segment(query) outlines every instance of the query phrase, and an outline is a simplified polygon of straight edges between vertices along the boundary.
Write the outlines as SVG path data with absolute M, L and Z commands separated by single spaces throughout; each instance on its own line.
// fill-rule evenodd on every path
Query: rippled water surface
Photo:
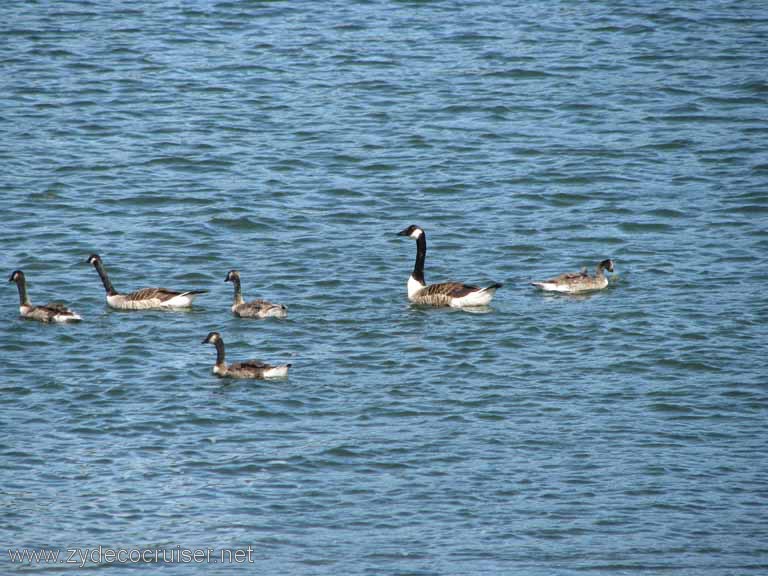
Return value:
M 5 1 L 0 9 L 0 130 L 0 258 L 2 274 L 25 270 L 33 303 L 64 300 L 85 318 L 79 325 L 51 326 L 19 320 L 16 287 L 4 288 L 0 350 L 0 540 L 5 548 L 253 549 L 252 561 L 238 568 L 265 574 L 765 574 L 768 570 L 767 372 L 768 268 L 768 13 L 763 2 L 697 2 L 680 8 L 653 2 L 539 3 L 424 1 L 312 2 L 39 2 Z M 394 234 L 413 222 L 428 231 L 427 279 L 506 284 L 483 313 L 413 308 L 404 287 L 416 253 L 413 241 Z M 99 252 L 119 291 L 151 286 L 209 289 L 187 312 L 118 312 L 107 309 L 98 275 L 84 260 Z M 288 381 L 224 383 L 210 373 L 216 351 L 200 342 L 211 329 L 222 332 L 230 358 L 294 363 Z M 578 298 L 539 294 L 528 283 L 611 257 L 617 265 L 608 290 Z M 239 268 L 246 298 L 266 298 L 289 306 L 286 320 L 245 321 L 230 315 L 232 288 L 223 277 Z M 12 564 L 2 549 L 3 572 L 80 573 L 76 564 Z M 170 574 L 229 574 L 232 564 L 146 566 Z

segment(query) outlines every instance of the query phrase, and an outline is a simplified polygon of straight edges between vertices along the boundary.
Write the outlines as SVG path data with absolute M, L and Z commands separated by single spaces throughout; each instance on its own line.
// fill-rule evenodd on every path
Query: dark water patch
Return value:
M 763 214 L 768 212 L 768 204 L 764 205 L 752 204 L 745 204 L 747 205 L 731 206 L 731 207 L 718 210 L 715 212 L 726 214 L 730 214 L 734 213 L 741 214 Z
M 681 414 L 690 414 L 694 412 L 694 409 L 688 406 L 678 404 L 674 404 L 658 402 L 649 405 L 649 409 L 653 411 L 658 412 Z
M 734 106 L 765 105 L 766 100 L 762 98 L 749 97 L 723 96 L 708 96 L 701 99 L 702 102 L 719 105 Z
M 581 194 L 558 192 L 559 193 L 548 194 L 546 197 L 549 203 L 555 206 L 575 206 L 594 200 L 590 196 Z M 571 179 L 570 183 L 575 183 L 580 179 Z M 587 179 L 581 179 L 583 183 L 587 182 Z M 558 178 L 558 181 L 562 182 L 563 178 Z
M 687 213 L 682 211 L 673 209 L 665 208 L 657 208 L 644 213 L 644 215 L 649 216 L 654 216 L 658 218 L 671 218 L 675 219 L 684 218 L 687 216 Z
M 512 69 L 488 71 L 481 74 L 486 77 L 506 79 L 536 79 L 556 76 L 556 74 L 547 72 L 541 70 L 537 70 L 518 68 L 510 68 Z
M 718 116 L 702 114 L 676 114 L 661 116 L 658 120 L 674 123 L 686 123 L 696 124 L 700 123 L 707 124 L 734 123 L 732 124 L 745 123 L 750 124 L 754 123 L 754 119 L 745 117 L 736 117 L 729 115 Z
M 734 89 L 742 90 L 753 93 L 758 94 L 768 94 L 768 81 L 762 80 L 750 80 L 734 86 Z
M 643 148 L 661 150 L 679 150 L 693 147 L 697 144 L 691 140 L 683 139 L 674 139 L 664 142 L 659 142 L 645 145 L 640 148 Z
M 210 220 L 210 224 L 218 227 L 222 227 L 234 231 L 265 231 L 271 229 L 271 225 L 260 220 L 258 221 L 246 216 L 236 218 L 231 218 L 215 217 Z
M 667 232 L 673 229 L 670 225 L 662 223 L 644 222 L 645 223 L 637 222 L 627 222 L 619 224 L 618 228 L 624 232 L 631 233 L 650 233 Z

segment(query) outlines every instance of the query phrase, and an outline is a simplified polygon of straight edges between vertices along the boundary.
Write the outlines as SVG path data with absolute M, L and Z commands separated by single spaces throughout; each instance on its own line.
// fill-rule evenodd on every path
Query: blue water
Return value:
M 768 14 L 764 2 L 700 2 L 676 6 L 653 2 L 528 3 L 428 1 L 309 2 L 40 2 L 3 2 L 0 31 L 0 271 L 25 270 L 33 303 L 64 300 L 85 318 L 78 325 L 50 326 L 19 320 L 15 286 L 3 289 L 0 359 L 0 557 L 3 573 L 90 574 L 95 564 L 11 563 L 8 548 L 253 549 L 251 563 L 152 564 L 150 573 L 371 574 L 768 574 L 768 295 Z M 427 281 L 505 282 L 485 314 L 409 307 L 404 287 L 415 256 L 414 242 L 395 234 L 413 222 L 428 231 Z M 118 291 L 151 286 L 209 289 L 189 312 L 118 312 L 107 309 L 98 275 L 84 260 L 99 252 Z M 211 329 L 222 333 L 229 358 L 294 363 L 287 381 L 223 383 L 210 373 L 216 351 L 200 342 Z M 527 283 L 610 258 L 617 264 L 608 290 L 578 298 L 541 294 Z M 246 298 L 263 297 L 289 306 L 286 320 L 249 321 L 233 318 L 227 272 L 239 268 Z

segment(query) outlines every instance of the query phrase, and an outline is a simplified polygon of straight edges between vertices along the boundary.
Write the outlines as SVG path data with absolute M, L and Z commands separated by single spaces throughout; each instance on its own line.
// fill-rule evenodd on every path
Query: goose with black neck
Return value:
M 190 307 L 195 297 L 208 291 L 206 290 L 175 291 L 164 288 L 144 288 L 125 294 L 117 293 L 108 275 L 101 258 L 98 254 L 93 254 L 86 260 L 89 264 L 93 265 L 100 277 L 106 292 L 106 299 L 108 306 L 115 309 L 126 310 L 176 309 Z
M 425 231 L 420 226 L 412 225 L 397 234 L 401 236 L 406 236 L 416 240 L 417 250 L 414 268 L 408 280 L 407 287 L 408 299 L 415 304 L 443 307 L 459 308 L 485 306 L 489 304 L 493 298 L 497 289 L 502 287 L 502 283 L 494 283 L 484 288 L 457 282 L 449 282 L 427 285 L 424 276 L 424 267 L 427 248 Z

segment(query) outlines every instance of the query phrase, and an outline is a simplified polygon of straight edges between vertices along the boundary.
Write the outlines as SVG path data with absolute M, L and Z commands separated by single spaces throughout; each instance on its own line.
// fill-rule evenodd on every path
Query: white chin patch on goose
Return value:
M 414 239 L 418 239 L 423 233 L 423 230 L 419 228 L 416 228 L 410 235 L 410 237 Z

